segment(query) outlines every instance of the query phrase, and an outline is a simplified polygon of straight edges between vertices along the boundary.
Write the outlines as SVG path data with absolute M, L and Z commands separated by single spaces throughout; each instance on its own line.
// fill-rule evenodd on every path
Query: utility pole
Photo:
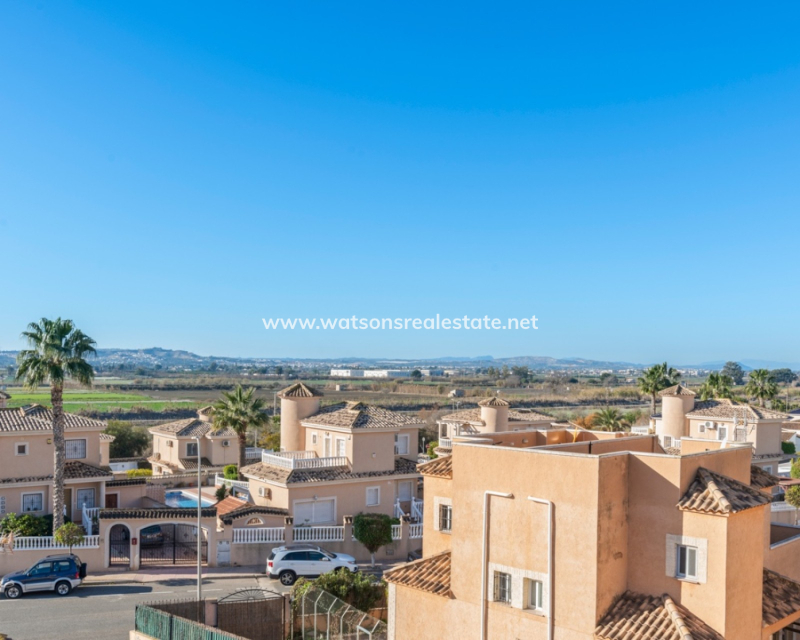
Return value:
M 201 526 L 202 522 L 202 486 L 200 438 L 198 435 L 194 437 L 197 443 L 197 477 L 198 483 L 197 506 L 197 595 L 198 607 L 202 606 L 202 530 Z

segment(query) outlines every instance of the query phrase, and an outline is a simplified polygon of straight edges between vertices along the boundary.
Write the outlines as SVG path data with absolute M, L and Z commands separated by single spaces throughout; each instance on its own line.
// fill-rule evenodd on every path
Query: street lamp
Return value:
M 197 599 L 198 603 L 202 603 L 202 530 L 201 526 L 202 522 L 202 500 L 201 463 L 200 436 L 193 437 L 197 444 L 197 475 L 198 483 L 197 506 Z

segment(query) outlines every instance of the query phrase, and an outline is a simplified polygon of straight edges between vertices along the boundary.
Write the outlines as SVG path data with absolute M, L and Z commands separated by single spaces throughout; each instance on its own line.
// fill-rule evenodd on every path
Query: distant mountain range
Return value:
M 542 356 L 519 356 L 504 358 L 494 358 L 490 356 L 466 357 L 440 357 L 428 359 L 399 359 L 352 357 L 318 359 L 308 358 L 241 358 L 218 356 L 203 356 L 187 351 L 154 347 L 143 349 L 98 349 L 97 356 L 91 360 L 102 367 L 111 367 L 122 364 L 133 367 L 173 369 L 206 369 L 214 363 L 230 366 L 269 366 L 279 364 L 287 364 L 303 367 L 318 365 L 324 367 L 342 366 L 352 368 L 383 368 L 439 366 L 455 367 L 462 366 L 526 366 L 534 370 L 575 370 L 588 369 L 603 370 L 640 369 L 648 365 L 640 363 L 594 360 L 575 357 L 569 358 L 557 358 Z M 754 359 L 738 360 L 744 369 L 765 368 L 771 369 L 784 368 L 800 370 L 800 363 L 771 361 Z M 724 364 L 724 360 L 687 365 L 676 365 L 681 368 L 719 370 Z M 16 351 L 0 351 L 0 368 L 15 364 Z

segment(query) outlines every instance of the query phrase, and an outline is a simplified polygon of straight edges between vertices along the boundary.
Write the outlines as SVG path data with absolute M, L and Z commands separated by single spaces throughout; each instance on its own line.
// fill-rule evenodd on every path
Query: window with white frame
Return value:
M 510 604 L 512 596 L 512 579 L 510 574 L 498 571 L 494 571 L 494 579 L 493 600 L 496 602 L 500 602 Z
M 395 434 L 395 455 L 408 455 L 409 451 L 409 441 L 410 439 L 408 434 Z
M 452 504 L 439 504 L 439 530 L 443 532 L 450 533 L 452 530 Z
M 28 493 L 26 494 L 22 494 L 22 512 L 36 512 L 43 511 L 43 493 Z
M 86 458 L 87 447 L 87 443 L 86 439 L 68 439 L 65 443 L 66 459 L 82 459 Z
M 676 577 L 693 580 L 697 580 L 697 548 L 686 545 L 677 545 L 676 554 Z
M 525 579 L 525 585 L 527 593 L 527 597 L 526 608 L 542 611 L 544 608 L 543 604 L 544 600 L 544 583 L 540 580 L 535 580 Z
M 15 443 L 15 456 L 23 456 L 28 455 L 29 451 L 29 447 L 28 443 Z
M 374 487 L 367 487 L 366 492 L 366 506 L 371 507 L 380 505 L 380 487 L 376 486 Z
M 346 440 L 343 438 L 336 438 L 336 457 L 346 457 Z

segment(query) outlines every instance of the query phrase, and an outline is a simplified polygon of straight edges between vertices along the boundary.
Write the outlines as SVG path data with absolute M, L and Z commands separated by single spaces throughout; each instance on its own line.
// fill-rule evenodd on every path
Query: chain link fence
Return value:
M 388 640 L 388 629 L 386 624 L 380 620 L 351 606 L 327 592 L 316 588 L 309 588 L 294 604 L 294 612 L 291 639 L 297 640 Z

